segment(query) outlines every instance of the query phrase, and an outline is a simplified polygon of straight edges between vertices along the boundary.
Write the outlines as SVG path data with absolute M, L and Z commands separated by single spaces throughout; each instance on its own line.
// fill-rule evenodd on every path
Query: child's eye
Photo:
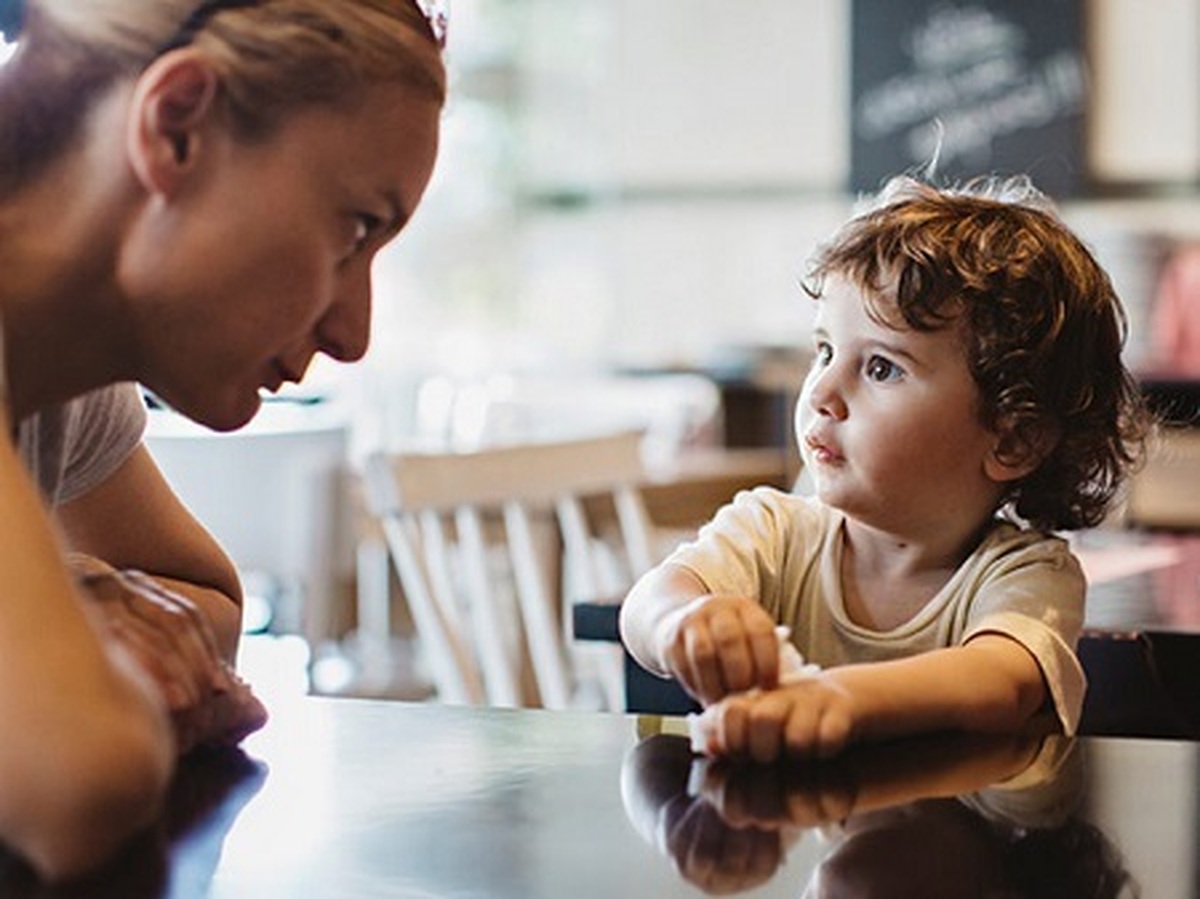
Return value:
M 823 366 L 827 365 L 832 361 L 833 353 L 833 349 L 831 345 L 823 340 L 816 343 L 813 364 L 815 366 Z
M 874 381 L 880 382 L 895 381 L 904 375 L 903 369 L 886 358 L 878 355 L 872 355 L 868 360 L 865 367 L 865 371 L 868 378 Z

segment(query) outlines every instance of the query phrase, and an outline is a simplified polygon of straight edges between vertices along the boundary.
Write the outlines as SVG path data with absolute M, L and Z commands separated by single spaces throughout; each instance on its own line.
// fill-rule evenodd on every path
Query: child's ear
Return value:
M 185 50 L 168 54 L 152 63 L 139 79 L 131 101 L 126 150 L 134 174 L 148 192 L 168 194 L 174 193 L 182 179 L 195 168 L 204 128 L 213 115 L 218 88 L 218 76 L 209 63 L 199 55 Z
M 1058 441 L 1057 433 L 1049 425 L 1025 422 L 1019 425 L 1007 421 L 997 428 L 995 442 L 984 463 L 985 472 L 990 479 L 998 483 L 1008 483 L 1025 477 L 1037 469 L 1054 449 Z

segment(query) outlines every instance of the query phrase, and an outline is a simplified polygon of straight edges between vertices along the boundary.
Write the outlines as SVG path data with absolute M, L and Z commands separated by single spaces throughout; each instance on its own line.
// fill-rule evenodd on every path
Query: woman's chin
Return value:
M 257 414 L 261 408 L 261 400 L 255 393 L 253 402 L 236 410 L 231 410 L 227 416 L 218 419 L 209 425 L 213 430 L 221 432 L 233 431 L 241 428 L 250 423 Z
M 177 411 L 195 422 L 216 432 L 228 432 L 237 430 L 250 422 L 261 408 L 261 399 L 256 392 L 251 394 L 228 398 L 230 402 L 220 405 L 211 402 L 181 405 L 174 407 Z

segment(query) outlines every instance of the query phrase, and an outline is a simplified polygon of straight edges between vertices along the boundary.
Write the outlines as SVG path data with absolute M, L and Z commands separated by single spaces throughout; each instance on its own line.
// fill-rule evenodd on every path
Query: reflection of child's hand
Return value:
M 729 697 L 704 711 L 698 722 L 698 729 L 705 737 L 705 749 L 709 754 L 749 759 L 761 763 L 771 762 L 783 756 L 828 758 L 840 752 L 852 737 L 855 720 L 853 696 L 825 673 L 804 678 L 777 689 Z
M 779 831 L 754 827 L 732 828 L 712 806 L 702 799 L 680 797 L 680 801 L 689 803 L 666 835 L 666 851 L 683 877 L 710 895 L 727 895 L 746 891 L 768 881 L 784 862 L 787 846 Z
M 710 894 L 723 895 L 746 891 L 768 880 L 783 862 L 796 834 L 781 827 L 731 826 L 704 796 L 692 793 L 691 782 L 708 781 L 702 770 L 710 760 L 695 759 L 685 739 L 676 735 L 657 734 L 635 745 L 623 760 L 621 774 L 621 796 L 630 821 L 645 840 L 673 862 L 680 875 Z M 764 769 L 742 766 L 757 772 Z
M 664 619 L 657 636 L 658 653 L 666 668 L 694 696 L 706 705 L 720 700 L 728 695 L 756 687 L 770 688 L 775 686 L 779 677 L 779 644 L 773 620 L 757 602 L 740 596 L 702 596 Z
M 786 763 L 762 766 L 729 763 L 723 760 L 699 759 L 693 762 L 693 777 L 689 784 L 699 781 L 698 792 L 732 828 L 785 831 L 821 827 L 845 820 L 853 811 L 859 791 L 852 768 L 839 767 L 840 760 L 817 765 L 796 765 Z

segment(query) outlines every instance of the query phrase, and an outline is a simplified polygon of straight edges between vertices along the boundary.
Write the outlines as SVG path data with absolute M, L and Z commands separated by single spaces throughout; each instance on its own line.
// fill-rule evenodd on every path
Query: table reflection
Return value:
M 164 812 L 156 824 L 101 870 L 78 882 L 57 886 L 44 885 L 23 861 L 0 849 L 0 896 L 10 899 L 150 899 L 154 897 L 200 895 L 211 881 L 220 859 L 224 840 L 241 810 L 262 786 L 268 773 L 265 765 L 237 749 L 199 750 L 183 760 L 168 797 Z
M 274 705 L 271 723 L 238 750 L 194 755 L 183 763 L 162 820 L 120 858 L 84 883 L 53 889 L 41 886 L 18 860 L 0 857 L 0 896 L 198 899 L 295 899 L 308 896 L 502 899 L 645 897 L 680 899 L 732 893 L 752 899 L 819 897 L 1111 897 L 1140 894 L 1155 899 L 1200 899 L 1196 850 L 1200 787 L 1200 742 L 1027 735 L 1012 737 L 940 737 L 858 747 L 836 760 L 751 768 L 692 756 L 681 720 L 649 716 L 487 709 L 302 697 Z
M 659 732 L 630 749 L 622 769 L 622 798 L 631 823 L 687 880 L 712 896 L 744 892 L 772 879 L 805 837 L 818 845 L 806 884 L 798 893 L 809 899 L 937 897 L 1118 897 L 1135 888 L 1119 854 L 1101 830 L 1080 813 L 1085 781 L 1077 742 L 1057 735 L 979 736 L 956 735 L 865 747 L 832 762 L 779 764 L 768 767 L 736 764 L 694 756 L 684 736 Z

